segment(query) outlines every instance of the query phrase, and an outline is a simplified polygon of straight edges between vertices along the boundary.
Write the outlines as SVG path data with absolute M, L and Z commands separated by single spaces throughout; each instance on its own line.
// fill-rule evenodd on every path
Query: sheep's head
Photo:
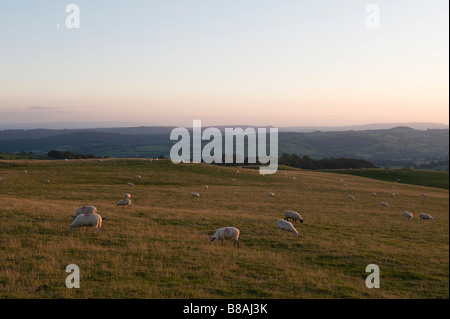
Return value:
M 300 223 L 303 223 L 303 219 L 301 217 L 300 219 Z
M 216 239 L 215 235 L 214 237 L 213 235 L 210 239 L 210 243 L 213 243 Z

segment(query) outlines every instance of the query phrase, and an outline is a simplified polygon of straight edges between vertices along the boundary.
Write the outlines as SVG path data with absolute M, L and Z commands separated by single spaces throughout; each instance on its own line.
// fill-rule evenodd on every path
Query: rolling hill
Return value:
M 284 153 L 306 155 L 314 159 L 337 157 L 365 159 L 379 166 L 411 166 L 416 163 L 420 163 L 432 161 L 448 161 L 449 151 L 449 129 L 416 130 L 408 127 L 400 126 L 392 129 L 302 133 L 296 132 L 279 132 L 279 155 Z M 162 155 L 169 157 L 171 147 L 175 142 L 170 140 L 170 133 L 173 127 L 136 127 L 134 128 L 113 128 L 70 130 L 10 130 L 0 131 L 0 152 L 8 152 L 15 153 L 23 151 L 35 154 L 45 154 L 51 150 L 63 150 L 80 153 L 123 158 L 153 158 Z

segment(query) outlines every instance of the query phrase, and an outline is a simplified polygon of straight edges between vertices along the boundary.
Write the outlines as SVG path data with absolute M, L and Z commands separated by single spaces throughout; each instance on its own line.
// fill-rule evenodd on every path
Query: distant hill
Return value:
M 350 131 L 371 130 L 375 130 L 388 129 L 403 126 L 411 128 L 418 130 L 437 129 L 449 129 L 449 125 L 437 123 L 419 122 L 412 122 L 410 123 L 375 123 L 362 125 L 340 126 L 307 126 L 287 127 L 283 127 L 278 130 L 281 132 L 301 132 L 328 131 L 326 132 L 333 131 L 335 132 L 340 131 Z
M 367 130 L 296 132 L 286 132 L 280 129 L 279 136 L 279 155 L 285 153 L 302 155 L 308 155 L 314 159 L 337 157 L 365 159 L 379 166 L 410 166 L 431 161 L 448 161 L 449 151 L 449 129 L 435 129 L 419 130 L 402 125 L 397 127 L 387 129 Z M 175 142 L 170 140 L 170 133 L 174 127 L 163 127 L 159 126 L 149 127 L 136 127 L 80 129 L 54 130 L 46 129 L 22 130 L 8 130 L 0 131 L 0 152 L 8 152 L 15 153 L 23 151 L 44 154 L 51 150 L 64 150 L 76 153 L 91 154 L 98 156 L 125 157 L 156 157 L 162 155 L 169 157 L 171 147 Z M 219 127 L 222 131 L 225 127 Z M 238 126 L 244 128 L 247 126 Z

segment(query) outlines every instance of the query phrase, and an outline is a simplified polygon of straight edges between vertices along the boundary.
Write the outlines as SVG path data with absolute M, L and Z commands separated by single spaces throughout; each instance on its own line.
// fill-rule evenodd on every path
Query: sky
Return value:
M 124 1 L 96 0 L 22 0 L 0 2 L 0 129 L 2 123 L 102 122 L 107 126 L 117 123 L 156 125 L 192 126 L 193 120 L 200 120 L 206 125 L 302 126 L 321 125 L 333 126 L 401 122 L 424 122 L 449 123 L 449 2 L 445 0 L 370 0 L 325 0 L 311 1 L 289 0 L 167 0 L 152 1 L 132 0 Z M 79 8 L 79 28 L 73 27 L 75 11 L 65 10 L 72 3 Z

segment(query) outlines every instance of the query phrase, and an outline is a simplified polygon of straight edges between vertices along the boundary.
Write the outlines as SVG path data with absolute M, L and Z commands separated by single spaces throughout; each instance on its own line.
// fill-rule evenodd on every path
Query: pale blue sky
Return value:
M 21 0 L 0 2 L 0 123 L 77 121 L 132 122 L 189 126 L 195 118 L 209 125 L 243 124 L 282 126 L 305 125 L 344 125 L 380 122 L 418 122 L 423 121 L 448 123 L 448 81 L 449 37 L 448 0 L 373 1 L 225 0 L 97 1 Z M 69 29 L 65 27 L 66 7 L 71 2 L 80 7 L 80 29 Z M 374 3 L 380 8 L 380 29 L 369 29 L 366 25 L 366 6 Z

